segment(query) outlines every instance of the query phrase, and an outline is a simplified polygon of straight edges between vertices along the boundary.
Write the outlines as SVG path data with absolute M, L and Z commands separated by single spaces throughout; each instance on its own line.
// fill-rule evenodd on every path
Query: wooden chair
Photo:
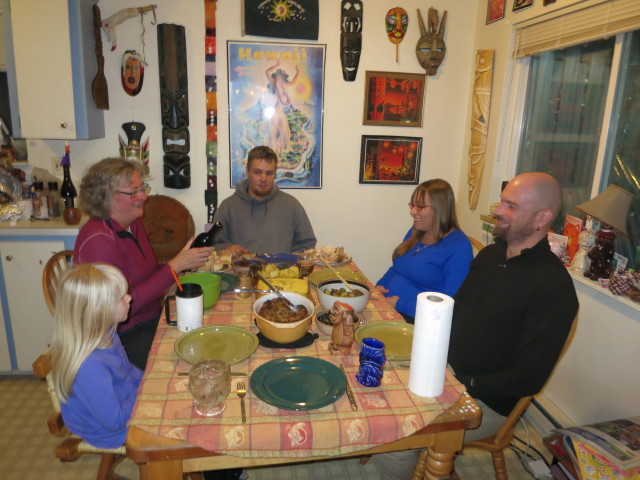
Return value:
M 47 423 L 50 433 L 56 436 L 65 438 L 55 449 L 55 455 L 62 461 L 74 461 L 85 453 L 97 454 L 102 456 L 96 479 L 101 480 L 127 480 L 126 478 L 115 473 L 114 469 L 126 456 L 125 445 L 114 449 L 105 449 L 96 447 L 86 442 L 81 438 L 70 433 L 66 427 L 60 411 L 60 405 L 54 387 L 51 371 L 51 363 L 49 353 L 45 351 L 32 365 L 34 373 L 38 378 L 46 380 L 54 411 L 48 416 Z
M 43 270 L 42 283 L 45 300 L 52 315 L 55 313 L 55 299 L 58 281 L 62 273 L 72 265 L 73 261 L 73 250 L 63 250 L 53 255 L 47 262 Z
M 468 238 L 472 246 L 474 256 L 486 246 L 480 241 L 470 236 L 468 236 Z

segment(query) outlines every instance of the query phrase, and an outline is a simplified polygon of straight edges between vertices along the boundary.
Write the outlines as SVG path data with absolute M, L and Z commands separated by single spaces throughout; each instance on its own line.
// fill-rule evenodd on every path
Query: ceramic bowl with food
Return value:
M 253 305 L 253 310 L 259 330 L 266 338 L 277 343 L 285 344 L 295 342 L 304 336 L 308 330 L 314 313 L 314 303 L 306 297 L 296 293 L 283 291 L 282 294 L 296 306 L 302 305 L 308 311 L 301 320 L 291 321 L 291 317 L 295 316 L 295 312 L 290 312 L 282 308 L 278 309 L 273 309 L 267 313 L 265 305 L 268 301 L 273 301 L 279 298 L 276 294 L 267 294 L 257 299 Z
M 332 336 L 333 325 L 330 319 L 330 311 L 326 310 L 322 310 L 317 313 L 315 317 L 316 323 L 316 328 L 319 333 L 323 335 Z
M 326 310 L 330 310 L 336 300 L 340 301 L 351 306 L 355 313 L 360 313 L 365 309 L 370 297 L 370 288 L 364 283 L 353 281 L 347 282 L 354 291 L 353 295 L 341 280 L 331 279 L 319 283 L 317 287 L 317 294 L 320 305 Z

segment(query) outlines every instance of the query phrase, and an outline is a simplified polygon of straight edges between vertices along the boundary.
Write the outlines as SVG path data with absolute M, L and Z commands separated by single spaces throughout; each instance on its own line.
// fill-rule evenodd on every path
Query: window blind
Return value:
M 630 31 L 640 29 L 640 0 L 612 0 L 520 28 L 516 32 L 515 57 L 523 57 L 547 51 L 561 49 L 595 40 L 606 38 Z

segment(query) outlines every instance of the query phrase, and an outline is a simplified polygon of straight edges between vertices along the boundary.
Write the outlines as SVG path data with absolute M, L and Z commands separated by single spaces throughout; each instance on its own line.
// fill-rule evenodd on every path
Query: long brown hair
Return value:
M 417 186 L 412 195 L 411 202 L 417 204 L 424 204 L 427 197 L 434 212 L 434 217 L 432 226 L 430 232 L 432 234 L 436 244 L 447 234 L 453 229 L 459 228 L 455 208 L 455 196 L 452 188 L 447 181 L 440 179 L 432 179 L 424 182 Z M 398 245 L 393 252 L 392 259 L 396 258 L 403 255 L 421 241 L 426 232 L 413 227 L 410 238 Z

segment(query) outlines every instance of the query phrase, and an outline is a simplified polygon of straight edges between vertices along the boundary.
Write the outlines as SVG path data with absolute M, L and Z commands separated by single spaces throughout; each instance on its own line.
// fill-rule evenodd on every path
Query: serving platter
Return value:
M 411 357 L 412 344 L 413 340 L 414 325 L 402 322 L 372 322 L 358 328 L 354 334 L 355 340 L 360 344 L 362 339 L 368 337 L 375 338 L 381 341 L 385 344 L 385 353 L 388 360 L 395 361 L 409 361 Z
M 335 267 L 339 267 L 344 266 L 348 264 L 352 261 L 352 257 L 350 254 L 346 254 L 346 256 L 344 260 L 339 262 L 328 262 L 327 260 L 327 264 L 328 264 L 335 268 Z M 320 266 L 324 266 L 324 265 L 317 257 L 314 261 L 316 265 Z
M 231 326 L 207 326 L 186 333 L 176 340 L 174 349 L 179 358 L 191 364 L 207 358 L 212 358 L 225 361 L 231 365 L 241 362 L 253 354 L 258 347 L 259 341 L 256 335 L 249 331 L 239 327 Z
M 256 256 L 256 258 L 263 260 L 266 264 L 274 264 L 280 266 L 290 266 L 296 264 L 299 258 L 297 255 L 290 253 L 264 253 Z
M 308 279 L 311 285 L 317 288 L 317 285 L 327 280 L 334 279 L 339 279 L 331 270 L 325 268 L 325 269 L 315 271 L 309 275 Z M 341 268 L 337 270 L 347 281 L 351 280 L 365 283 L 366 281 L 365 277 L 359 273 L 348 269 Z
M 333 403 L 345 393 L 347 385 L 347 381 L 342 371 L 332 363 L 313 357 L 292 356 L 275 359 L 263 364 L 254 371 L 250 379 L 251 391 L 259 398 L 269 405 L 288 410 L 308 410 L 320 408 Z

